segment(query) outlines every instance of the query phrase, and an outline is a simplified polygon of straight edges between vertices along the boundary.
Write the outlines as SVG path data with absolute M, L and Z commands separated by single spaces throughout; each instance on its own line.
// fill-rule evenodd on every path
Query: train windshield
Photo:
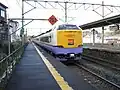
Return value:
M 74 30 L 72 29 L 76 30 L 81 29 L 75 25 L 59 25 L 58 29 L 56 30 L 63 30 L 68 29 L 71 30 L 69 29 Z

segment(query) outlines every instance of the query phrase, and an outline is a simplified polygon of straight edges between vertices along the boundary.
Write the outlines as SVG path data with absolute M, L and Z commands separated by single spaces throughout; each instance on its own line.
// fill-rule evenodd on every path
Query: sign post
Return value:
M 48 21 L 53 25 L 58 21 L 54 15 L 50 16 L 52 17 L 49 17 Z

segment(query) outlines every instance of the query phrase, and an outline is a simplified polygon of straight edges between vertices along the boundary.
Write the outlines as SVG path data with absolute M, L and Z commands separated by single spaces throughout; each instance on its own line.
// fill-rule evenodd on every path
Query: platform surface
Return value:
M 10 80 L 6 89 L 7 90 L 51 90 L 49 89 L 54 90 L 60 90 L 60 89 L 56 82 L 53 78 L 52 76 L 43 62 L 37 53 L 35 49 L 32 44 L 28 44 L 28 46 L 27 46 L 24 54 L 21 60 L 21 61 L 16 67 L 15 71 L 13 73 L 11 80 Z
M 40 56 L 37 52 L 35 48 L 32 44 L 28 44 L 28 45 L 22 58 L 20 62 L 16 67 L 10 80 L 9 81 L 8 86 L 7 84 L 6 90 L 66 90 L 64 86 L 64 88 L 61 88 L 59 84 L 57 82 L 59 78 L 54 78 L 54 77 L 48 69 L 46 64 L 45 64 Z M 38 50 L 39 48 L 40 52 L 42 52 L 43 56 L 47 58 L 47 59 L 53 66 L 56 69 L 60 76 L 62 76 L 63 80 L 74 90 L 96 90 L 96 89 L 86 82 L 83 77 L 79 75 L 75 72 L 70 70 L 69 68 L 58 61 L 57 61 L 51 56 L 44 51 L 43 52 L 38 46 Z M 71 89 L 66 89 L 69 90 Z

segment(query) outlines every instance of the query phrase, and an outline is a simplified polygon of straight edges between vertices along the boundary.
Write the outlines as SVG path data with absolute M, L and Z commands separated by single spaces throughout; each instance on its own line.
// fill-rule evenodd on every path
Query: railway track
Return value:
M 103 81 L 104 81 L 113 86 L 118 89 L 114 89 L 116 90 L 120 90 L 120 86 L 116 84 L 115 83 L 110 81 L 111 80 L 108 80 L 105 78 L 97 74 L 89 69 L 85 67 L 79 63 L 74 63 L 77 67 L 81 68 L 87 72 L 98 78 Z
M 108 68 L 113 69 L 117 71 L 120 71 L 120 64 L 115 63 L 110 61 L 107 61 L 103 59 L 94 57 L 93 56 L 85 55 L 83 53 L 82 58 L 84 60 L 89 61 L 100 65 Z

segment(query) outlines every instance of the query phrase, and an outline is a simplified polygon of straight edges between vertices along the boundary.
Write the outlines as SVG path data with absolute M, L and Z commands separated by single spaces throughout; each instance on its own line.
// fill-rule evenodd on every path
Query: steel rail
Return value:
M 102 61 L 108 63 L 113 64 L 117 66 L 120 66 L 120 64 L 113 62 L 106 61 L 105 59 L 100 58 L 88 55 L 82 54 L 82 56 L 88 57 L 99 60 L 100 61 Z
M 101 65 L 104 66 L 117 70 L 119 70 L 120 72 L 120 64 L 115 63 L 113 62 L 105 61 L 104 59 L 96 58 L 92 56 L 86 55 L 81 55 L 84 57 L 81 57 L 85 60 L 86 58 L 87 60 Z M 92 59 L 92 60 L 91 61 L 91 59 Z M 96 62 L 96 60 L 97 60 L 97 61 Z M 114 67 L 111 67 L 112 66 Z M 117 68 L 117 66 L 118 66 L 118 67 Z
M 104 81 L 105 81 L 110 84 L 116 87 L 116 88 L 120 89 L 120 86 L 110 81 L 99 75 L 88 69 L 81 65 L 77 63 L 73 63 L 80 68 L 81 68 L 95 76 L 99 78 Z

